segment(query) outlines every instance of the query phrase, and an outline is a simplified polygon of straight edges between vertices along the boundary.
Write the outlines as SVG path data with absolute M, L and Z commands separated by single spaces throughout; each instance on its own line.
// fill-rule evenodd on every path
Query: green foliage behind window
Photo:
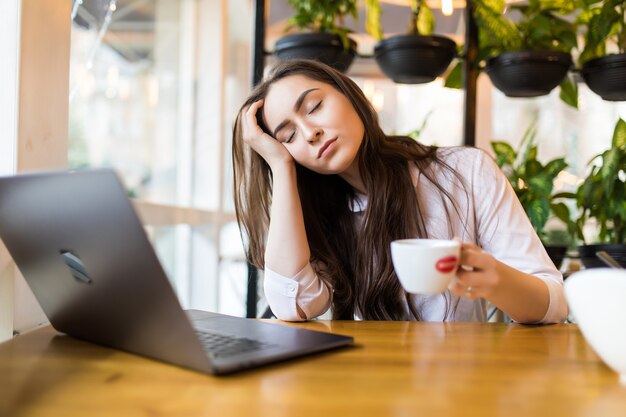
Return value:
M 422 35 L 430 35 L 434 32 L 435 26 L 435 18 L 432 10 L 425 0 L 410 0 L 410 13 L 407 31 L 409 34 Z M 365 0 L 366 18 L 365 28 L 368 33 L 377 40 L 383 39 L 383 31 L 381 25 L 381 21 L 382 9 L 379 0 Z
M 588 219 L 592 218 L 596 219 L 600 228 L 599 235 L 599 241 L 603 243 L 626 243 L 626 121 L 619 119 L 614 130 L 611 148 L 591 159 L 592 167 L 591 171 L 577 191 L 577 204 L 583 210 L 577 222 L 579 238 L 584 241 L 582 229 Z
M 568 166 L 564 158 L 558 158 L 543 164 L 537 160 L 537 147 L 533 141 L 536 134 L 536 127 L 534 123 L 526 131 L 517 151 L 508 143 L 500 141 L 495 141 L 490 144 L 495 153 L 497 165 L 502 168 L 529 218 L 534 229 L 542 240 L 546 238 L 545 226 L 551 214 L 554 215 L 566 224 L 569 233 L 573 235 L 576 230 L 575 224 L 571 221 L 568 207 L 561 201 L 556 200 L 563 198 L 573 198 L 575 194 L 567 193 L 553 194 L 554 181 L 558 174 Z
M 343 19 L 349 15 L 357 20 L 357 0 L 288 0 L 295 13 L 288 21 L 289 25 L 287 29 L 297 27 L 299 30 L 326 33 L 332 33 L 340 36 L 346 48 L 348 47 L 348 43 L 347 34 L 352 32 L 343 26 Z
M 626 52 L 626 0 L 585 0 L 580 2 L 583 4 L 582 11 L 577 18 L 577 23 L 582 26 L 586 27 L 585 36 L 585 46 L 580 56 L 579 61 L 583 63 L 589 60 L 606 55 L 608 42 L 612 42 L 616 47 L 618 53 L 622 53 Z

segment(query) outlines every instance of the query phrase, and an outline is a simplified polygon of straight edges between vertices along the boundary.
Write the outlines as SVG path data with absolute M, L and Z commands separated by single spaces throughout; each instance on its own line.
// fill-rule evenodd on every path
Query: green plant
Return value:
M 519 12 L 519 20 L 514 22 L 504 17 L 505 0 L 476 0 L 474 10 L 474 14 L 479 30 L 480 59 L 485 59 L 510 51 L 535 50 L 554 50 L 569 53 L 577 47 L 576 32 L 576 25 L 565 19 L 565 15 L 572 13 L 580 7 L 579 1 L 573 0 L 530 0 L 525 4 L 515 4 L 508 7 Z
M 581 3 L 586 0 L 530 0 L 524 4 L 514 4 L 507 7 L 518 12 L 519 19 L 514 21 L 504 16 L 505 6 L 505 0 L 475 0 L 473 14 L 479 29 L 479 46 L 476 63 L 480 69 L 484 68 L 486 60 L 506 52 L 512 52 L 534 50 L 553 50 L 568 53 L 577 47 L 576 24 L 565 19 L 565 15 L 571 14 L 581 8 Z M 577 108 L 578 98 L 577 86 L 572 77 L 568 76 L 561 85 L 561 99 L 567 104 Z M 446 79 L 446 87 L 455 88 L 461 88 L 461 63 L 457 63 Z
M 411 12 L 409 20 L 407 32 L 410 34 L 421 35 L 429 35 L 433 33 L 435 26 L 435 19 L 432 10 L 425 0 L 411 0 L 410 4 Z M 381 26 L 381 16 L 382 12 L 379 0 L 366 0 L 365 4 L 366 12 L 366 20 L 365 27 L 367 32 L 376 39 L 379 40 L 383 38 L 383 34 Z
M 534 142 L 536 131 L 536 126 L 535 122 L 526 130 L 517 151 L 511 145 L 502 141 L 493 141 L 491 145 L 496 157 L 496 163 L 503 170 L 522 205 L 533 227 L 543 242 L 549 234 L 544 229 L 551 214 L 561 220 L 567 227 L 568 234 L 572 235 L 576 234 L 576 225 L 570 218 L 569 209 L 565 203 L 557 200 L 576 197 L 573 193 L 553 193 L 554 181 L 558 174 L 568 166 L 564 158 L 558 158 L 543 164 L 537 160 L 537 147 Z
M 626 0 L 586 0 L 582 2 L 582 11 L 577 18 L 577 24 L 587 28 L 584 35 L 585 44 L 584 48 L 580 55 L 579 60 L 582 63 L 603 56 L 607 54 L 607 44 L 613 44 L 618 53 L 626 53 Z
M 342 25 L 344 17 L 350 15 L 356 20 L 357 18 L 357 0 L 289 0 L 288 2 L 294 10 L 295 14 L 288 21 L 287 31 L 295 26 L 298 30 L 335 34 L 340 37 L 345 48 L 349 47 L 348 33 L 352 31 Z
M 607 150 L 591 159 L 591 171 L 577 190 L 577 205 L 582 210 L 577 221 L 578 229 L 578 237 L 585 242 L 582 230 L 588 219 L 595 218 L 600 228 L 599 237 L 600 243 L 626 243 L 626 122 L 619 118 L 614 130 L 611 147 Z

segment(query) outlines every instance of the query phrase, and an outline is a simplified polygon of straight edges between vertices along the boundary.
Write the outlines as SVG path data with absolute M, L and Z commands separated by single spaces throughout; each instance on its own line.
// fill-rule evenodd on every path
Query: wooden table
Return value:
M 626 387 L 620 385 L 618 376 L 603 364 L 590 349 L 575 325 L 529 326 L 500 324 L 387 322 L 309 322 L 299 326 L 355 336 L 356 346 L 224 377 L 213 377 L 80 341 L 56 333 L 49 327 L 18 337 L 0 346 L 0 416 L 20 417 L 25 416 L 286 416 L 508 416 L 626 416 Z

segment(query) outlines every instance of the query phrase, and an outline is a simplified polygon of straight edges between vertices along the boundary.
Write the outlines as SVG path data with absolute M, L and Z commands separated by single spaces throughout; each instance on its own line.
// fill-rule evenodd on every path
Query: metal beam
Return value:
M 265 61 L 265 53 L 264 49 L 266 26 L 266 0 L 255 0 L 254 26 L 253 47 L 253 64 L 252 85 L 255 86 L 262 80 Z
M 464 99 L 464 144 L 468 146 L 475 146 L 477 93 L 477 81 L 479 73 L 476 62 L 478 51 L 478 29 L 473 14 L 473 6 L 474 0 L 467 0 L 465 10 L 466 33 L 465 38 L 465 48 L 463 66 L 463 85 L 465 94 Z
M 253 51 L 252 86 L 255 86 L 262 80 L 265 62 L 265 53 L 264 49 L 266 21 L 266 0 L 255 0 L 254 5 L 254 22 Z M 258 271 L 254 265 L 248 263 L 247 291 L 246 304 L 246 317 L 251 318 L 257 318 L 257 303 L 258 285 L 257 287 Z

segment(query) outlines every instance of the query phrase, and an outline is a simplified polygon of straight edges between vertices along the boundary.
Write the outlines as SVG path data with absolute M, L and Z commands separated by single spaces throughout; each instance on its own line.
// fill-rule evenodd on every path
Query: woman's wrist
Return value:
M 287 174 L 295 173 L 295 161 L 292 159 L 288 160 L 280 160 L 270 164 L 270 168 L 274 177 Z
M 497 264 L 495 270 L 498 277 L 491 294 L 485 298 L 505 312 L 517 322 L 526 323 L 538 322 L 544 317 L 549 305 L 549 292 L 546 284 L 540 279 L 530 274 L 525 273 L 496 260 Z

